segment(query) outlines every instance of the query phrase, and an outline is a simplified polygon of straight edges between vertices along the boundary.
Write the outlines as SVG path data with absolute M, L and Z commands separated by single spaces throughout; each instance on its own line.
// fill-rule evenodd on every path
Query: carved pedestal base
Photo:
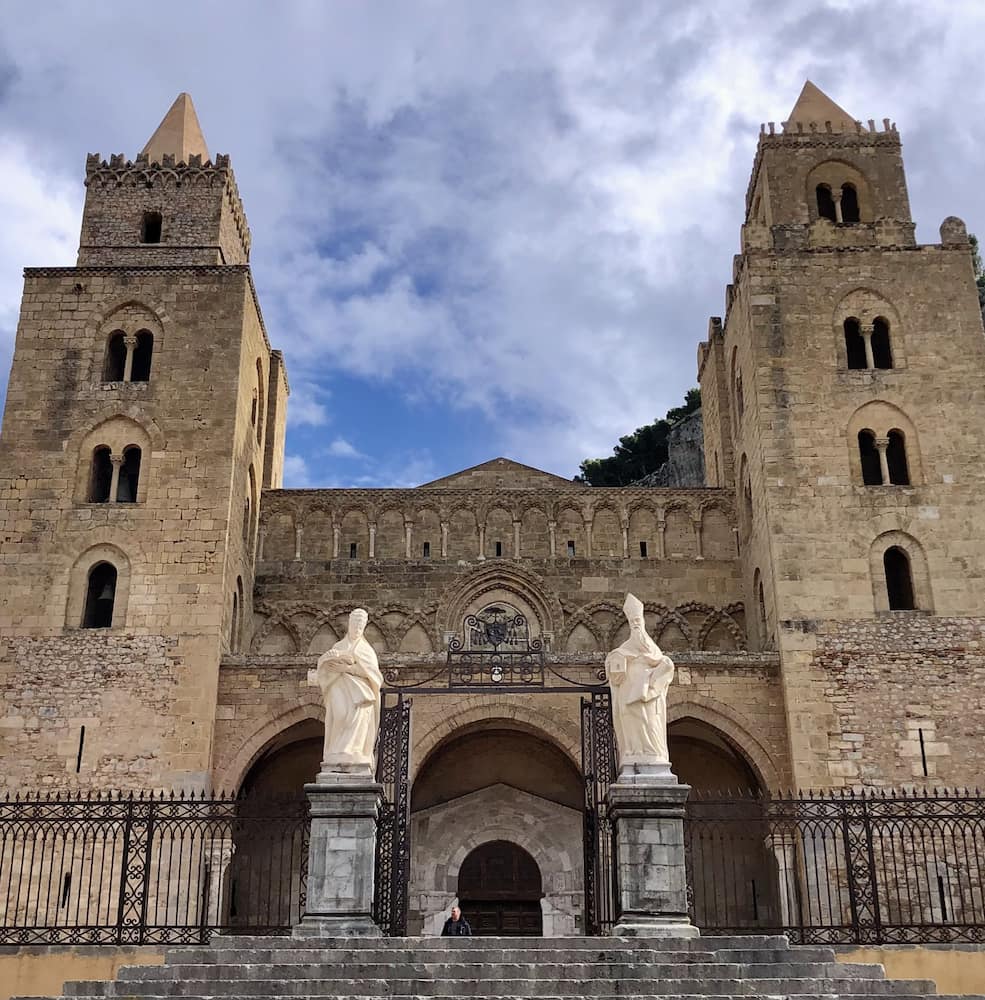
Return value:
M 311 824 L 306 911 L 301 923 L 294 930 L 295 937 L 381 936 L 381 931 L 372 919 L 376 846 L 376 822 L 383 795 L 382 786 L 366 777 L 351 774 L 320 773 L 316 783 L 304 786 L 311 806 Z
M 643 774 L 633 775 L 631 784 L 625 783 L 621 772 L 619 781 L 610 787 L 608 797 L 608 813 L 613 825 L 617 871 L 617 921 L 613 931 L 615 936 L 686 938 L 699 936 L 699 931 L 688 918 L 683 822 L 684 805 L 691 787 L 669 780 L 652 779 L 647 784 Z

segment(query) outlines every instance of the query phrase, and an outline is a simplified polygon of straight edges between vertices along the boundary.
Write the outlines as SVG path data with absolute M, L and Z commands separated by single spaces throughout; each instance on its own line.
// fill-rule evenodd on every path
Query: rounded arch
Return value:
M 818 188 L 827 188 L 828 196 L 834 199 L 847 197 L 844 189 L 846 185 L 855 190 L 857 206 L 857 212 L 850 212 L 850 202 L 844 203 L 842 218 L 845 223 L 858 222 L 872 222 L 876 216 L 871 188 L 865 175 L 855 166 L 843 160 L 831 158 L 815 165 L 807 175 L 805 196 L 809 209 L 809 218 L 812 223 L 822 218 L 821 203 L 818 197 Z M 834 221 L 833 213 L 829 220 Z
M 838 367 L 844 369 L 862 368 L 871 371 L 866 360 L 862 333 L 873 330 L 879 320 L 885 328 L 883 334 L 877 334 L 873 346 L 875 369 L 905 367 L 905 345 L 902 333 L 903 326 L 900 315 L 889 295 L 875 287 L 854 285 L 845 289 L 838 298 L 832 314 L 833 348 Z M 878 340 L 883 335 L 886 343 L 881 348 Z M 855 339 L 850 349 L 849 332 Z M 881 354 L 889 357 L 888 361 L 880 360 Z
M 511 605 L 527 616 L 531 635 L 540 635 L 550 640 L 557 632 L 563 619 L 560 602 L 540 576 L 515 563 L 498 562 L 492 565 L 479 567 L 467 575 L 454 589 L 446 593 L 438 609 L 437 619 L 439 632 L 459 633 L 466 614 L 498 600 Z
M 933 592 L 926 554 L 920 542 L 913 536 L 901 530 L 890 530 L 880 533 L 873 541 L 869 551 L 870 574 L 873 591 L 874 609 L 876 613 L 887 613 L 893 610 L 911 610 L 906 608 L 895 609 L 891 606 L 890 591 L 887 582 L 887 569 L 884 559 L 887 551 L 894 549 L 904 554 L 908 562 L 911 580 L 914 610 L 933 612 Z
M 863 466 L 864 453 L 860 436 L 863 432 L 871 432 L 875 444 L 884 439 L 888 440 L 892 431 L 902 436 L 902 440 L 896 445 L 903 448 L 902 457 L 907 473 L 908 483 L 897 483 L 898 486 L 923 483 L 922 457 L 916 427 L 904 411 L 896 404 L 884 399 L 868 401 L 853 412 L 845 430 L 851 481 L 856 486 L 866 485 L 866 481 L 875 475 L 867 475 Z
M 686 701 L 668 705 L 668 728 L 685 719 L 692 719 L 709 727 L 726 740 L 748 763 L 761 787 L 773 791 L 779 791 L 781 787 L 780 773 L 771 754 L 753 733 L 753 725 L 727 706 L 703 695 L 689 695 Z
M 314 689 L 305 689 L 301 696 L 308 700 L 258 724 L 241 742 L 227 763 L 213 770 L 213 787 L 219 791 L 234 793 L 240 790 L 251 769 L 264 754 L 294 728 L 308 722 L 324 724 L 324 707 L 313 693 Z
M 127 623 L 128 603 L 131 573 L 130 560 L 124 551 L 113 543 L 99 542 L 84 550 L 75 560 L 68 573 L 65 623 L 68 628 L 79 628 L 83 624 L 90 573 L 99 565 L 106 564 L 112 567 L 116 572 L 111 623 L 111 628 L 123 628 Z
M 111 359 L 107 354 L 111 349 L 111 340 L 116 334 L 136 338 L 142 333 L 150 337 L 150 349 L 156 356 L 163 345 L 170 320 L 160 305 L 131 298 L 119 299 L 94 317 L 87 326 L 88 340 L 92 344 L 91 375 L 94 381 L 103 382 L 108 371 L 107 364 Z M 121 381 L 125 354 L 119 358 L 119 377 L 111 381 Z M 150 361 L 149 357 L 143 361 L 135 360 L 139 364 L 146 362 L 148 378 Z M 148 379 L 142 375 L 132 380 L 139 383 Z M 143 349 L 148 349 L 145 342 Z

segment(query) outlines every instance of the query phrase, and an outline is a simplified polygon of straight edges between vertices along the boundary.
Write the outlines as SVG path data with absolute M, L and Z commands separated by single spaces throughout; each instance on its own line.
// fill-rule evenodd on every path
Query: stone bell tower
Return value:
M 967 233 L 959 218 L 944 219 L 937 244 L 916 244 L 898 134 L 890 120 L 858 122 L 808 81 L 786 122 L 762 127 L 746 199 L 746 217 L 723 320 L 713 319 L 699 355 L 709 475 L 736 493 L 751 643 L 780 652 L 795 782 L 803 786 L 969 783 L 981 772 L 975 725 L 964 709 L 968 696 L 982 699 L 985 676 L 979 663 L 970 671 L 964 654 L 979 647 L 984 613 L 985 535 L 980 503 L 985 477 L 979 457 L 985 443 L 985 346 Z
M 0 692 L 7 711 L 0 732 L 0 755 L 6 763 L 0 783 L 8 788 L 75 785 L 123 788 L 196 787 L 208 784 L 219 660 L 237 649 L 244 619 L 250 612 L 260 490 L 281 485 L 287 384 L 281 356 L 269 345 L 248 265 L 250 234 L 228 156 L 210 157 L 190 96 L 181 94 L 137 159 L 89 155 L 78 264 L 73 268 L 28 268 L 0 441 Z

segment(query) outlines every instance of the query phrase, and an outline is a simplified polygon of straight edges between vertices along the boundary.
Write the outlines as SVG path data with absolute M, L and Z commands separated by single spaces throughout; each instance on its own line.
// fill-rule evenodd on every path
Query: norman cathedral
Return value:
M 0 794 L 300 795 L 320 767 L 324 708 L 307 672 L 344 635 L 350 610 L 368 610 L 367 632 L 386 682 L 384 712 L 400 710 L 407 771 L 383 777 L 405 797 L 406 930 L 436 935 L 454 899 L 493 931 L 572 936 L 592 929 L 585 901 L 597 856 L 586 846 L 599 746 L 589 736 L 605 654 L 629 636 L 622 608 L 628 591 L 643 601 L 647 630 L 677 666 L 667 705 L 672 769 L 700 796 L 780 797 L 789 789 L 876 795 L 980 785 L 985 755 L 985 470 L 985 341 L 968 234 L 960 218 L 944 218 L 937 244 L 917 244 L 896 125 L 857 120 L 808 82 L 785 122 L 763 125 L 754 156 L 740 237 L 720 316 L 711 318 L 697 352 L 705 483 L 597 489 L 500 457 L 411 489 L 283 489 L 288 368 L 264 322 L 249 263 L 251 235 L 229 156 L 210 154 L 189 97 L 181 94 L 139 156 L 88 156 L 77 266 L 28 268 L 0 440 Z M 777 926 L 789 924 L 783 856 L 772 853 L 772 891 L 753 901 Z M 240 913 L 258 900 L 240 887 Z

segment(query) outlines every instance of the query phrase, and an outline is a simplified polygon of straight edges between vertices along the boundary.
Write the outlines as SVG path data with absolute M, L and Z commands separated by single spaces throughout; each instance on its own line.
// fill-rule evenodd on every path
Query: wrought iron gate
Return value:
M 616 866 L 611 824 L 607 814 L 607 793 L 616 773 L 610 693 L 606 691 L 592 691 L 591 696 L 582 699 L 582 767 L 585 791 L 583 836 L 584 848 L 585 934 L 590 935 L 610 934 L 615 918 Z
M 409 877 L 409 791 L 410 721 L 411 700 L 400 693 L 384 693 L 381 708 L 376 780 L 384 787 L 384 797 L 377 825 L 374 920 L 386 936 L 404 936 L 407 932 Z

